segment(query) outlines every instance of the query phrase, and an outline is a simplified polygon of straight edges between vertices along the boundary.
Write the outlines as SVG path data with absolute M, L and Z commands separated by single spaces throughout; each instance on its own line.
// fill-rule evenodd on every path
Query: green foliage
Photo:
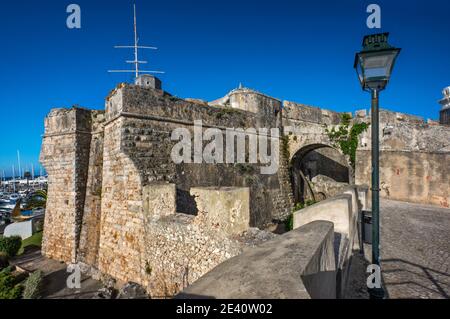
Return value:
M 287 135 L 285 135 L 281 137 L 281 155 L 285 158 L 283 159 L 288 160 L 290 159 L 289 142 L 289 136 Z
M 358 142 L 359 136 L 369 128 L 369 124 L 364 122 L 356 123 L 351 126 L 351 121 L 352 117 L 348 114 L 342 114 L 341 118 L 341 122 L 338 128 L 333 127 L 331 130 L 327 128 L 326 129 L 329 138 L 334 145 L 334 146 L 339 148 L 345 155 L 349 156 L 351 165 L 353 169 L 355 168 L 356 158 L 356 151 L 358 146 Z
M 22 294 L 23 288 L 21 285 L 16 284 L 16 280 L 14 276 L 12 275 L 12 271 L 11 267 L 7 267 L 0 272 L 0 299 L 20 299 Z
M 41 297 L 41 293 L 43 276 L 41 271 L 39 270 L 38 270 L 29 275 L 29 276 L 25 282 L 24 287 L 23 295 L 23 299 L 38 299 Z
M 146 262 L 145 271 L 147 275 L 151 275 L 153 270 L 149 262 L 147 260 Z
M 0 237 L 0 252 L 2 252 L 6 253 L 9 257 L 13 257 L 16 256 L 22 244 L 22 240 L 20 236 L 12 236 L 10 237 Z
M 312 200 L 306 200 L 304 206 L 305 204 L 305 207 L 311 206 L 317 203 L 316 201 Z
M 312 205 L 316 204 L 316 201 L 312 200 L 306 200 L 305 203 L 296 203 L 293 209 L 293 212 L 296 212 L 305 208 Z
M 304 208 L 306 206 L 302 203 L 296 203 L 293 209 L 293 212 L 295 212 L 300 210 Z
M 288 231 L 289 231 L 293 230 L 294 226 L 294 216 L 292 213 L 285 222 L 285 230 Z
M 314 200 L 308 200 L 304 203 L 296 203 L 292 211 L 294 212 L 284 221 L 286 231 L 290 231 L 293 230 L 294 224 L 294 213 L 303 209 L 306 207 L 313 205 L 316 203 Z
M 0 252 L 0 271 L 9 266 L 9 255 L 4 252 Z
M 45 190 L 38 190 L 34 192 L 33 192 L 27 202 L 26 209 L 42 208 L 46 208 L 47 196 L 47 191 Z
M 32 236 L 22 241 L 21 247 L 18 253 L 18 255 L 21 255 L 24 251 L 25 248 L 29 246 L 36 246 L 41 247 L 42 241 L 43 233 L 42 231 L 36 233 Z

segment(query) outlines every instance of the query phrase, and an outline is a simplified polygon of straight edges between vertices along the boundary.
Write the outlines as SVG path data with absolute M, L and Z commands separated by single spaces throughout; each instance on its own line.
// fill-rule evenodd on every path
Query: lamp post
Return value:
M 357 72 L 363 90 L 371 93 L 371 122 L 372 152 L 372 185 L 371 189 L 372 193 L 372 264 L 380 266 L 380 253 L 379 249 L 380 237 L 379 226 L 380 222 L 379 207 L 379 195 L 380 191 L 379 184 L 379 92 L 385 89 L 389 81 L 396 59 L 399 54 L 401 49 L 395 48 L 387 43 L 389 33 L 383 33 L 370 35 L 364 37 L 362 51 L 356 54 L 354 66 Z M 384 290 L 380 285 L 380 288 L 369 289 L 369 294 L 372 299 L 382 299 L 384 296 Z

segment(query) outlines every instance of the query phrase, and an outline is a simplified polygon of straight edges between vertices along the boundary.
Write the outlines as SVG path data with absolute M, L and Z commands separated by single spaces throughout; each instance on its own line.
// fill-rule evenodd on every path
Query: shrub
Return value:
M 21 248 L 22 240 L 20 236 L 13 236 L 11 237 L 1 237 L 0 240 L 0 252 L 2 252 L 6 253 L 9 257 L 13 257 L 16 256 L 20 248 Z
M 364 132 L 369 128 L 370 124 L 362 122 L 360 123 L 354 123 L 351 127 L 351 115 L 345 113 L 341 115 L 341 122 L 338 128 L 334 127 L 330 130 L 325 124 L 325 129 L 329 138 L 335 147 L 339 148 L 343 153 L 345 155 L 349 156 L 351 165 L 353 169 L 355 169 L 356 157 L 356 151 L 358 147 L 359 137 Z
M 307 200 L 305 203 L 305 207 L 311 206 L 317 203 L 315 200 Z
M 43 279 L 42 272 L 38 270 L 29 275 L 29 276 L 25 282 L 24 287 L 25 287 L 23 293 L 23 299 L 37 299 L 41 297 L 42 279 Z
M 306 206 L 302 203 L 296 203 L 293 209 L 293 212 L 295 212 L 300 210 L 304 208 Z
M 285 222 L 285 230 L 288 231 L 292 231 L 294 228 L 294 216 L 292 213 Z
M 0 272 L 0 299 L 20 299 L 20 298 L 22 294 L 23 287 L 20 285 L 16 284 L 16 280 L 14 277 L 11 273 L 11 267 L 6 268 Z
M 9 258 L 8 254 L 4 253 L 5 252 L 0 252 L 0 271 L 9 266 Z

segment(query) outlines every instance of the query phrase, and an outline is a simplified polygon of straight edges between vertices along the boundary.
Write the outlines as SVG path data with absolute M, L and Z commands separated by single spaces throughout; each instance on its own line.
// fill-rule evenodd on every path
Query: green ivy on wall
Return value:
M 358 145 L 359 136 L 368 129 L 370 124 L 364 122 L 351 124 L 351 115 L 345 113 L 341 115 L 341 121 L 340 126 L 329 129 L 326 126 L 326 131 L 331 142 L 338 148 L 346 155 L 350 158 L 350 162 L 353 169 L 355 168 L 356 158 L 356 152 Z
M 289 141 L 289 136 L 287 135 L 283 135 L 281 138 L 281 153 L 285 160 L 289 161 L 290 159 Z

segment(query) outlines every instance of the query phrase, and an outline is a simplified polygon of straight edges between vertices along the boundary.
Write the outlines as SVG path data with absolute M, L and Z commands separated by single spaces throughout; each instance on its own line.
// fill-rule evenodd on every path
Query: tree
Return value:
M 47 191 L 45 190 L 37 190 L 31 194 L 27 202 L 27 209 L 41 208 L 45 208 L 46 207 L 47 197 Z

